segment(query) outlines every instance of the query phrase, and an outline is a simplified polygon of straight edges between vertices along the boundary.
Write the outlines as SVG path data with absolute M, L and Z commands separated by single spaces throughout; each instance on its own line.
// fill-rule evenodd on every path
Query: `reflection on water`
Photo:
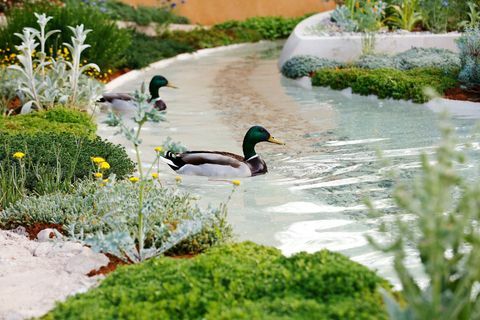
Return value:
M 286 255 L 301 251 L 313 252 L 325 248 L 343 253 L 372 268 L 393 281 L 392 258 L 376 252 L 368 244 L 364 234 L 377 235 L 378 220 L 369 218 L 362 200 L 368 197 L 388 214 L 383 219 L 390 219 L 395 211 L 390 195 L 393 183 L 383 175 L 389 169 L 399 170 L 401 179 L 410 179 L 418 168 L 420 153 L 432 153 L 440 137 L 437 127 L 439 116 L 434 105 L 425 106 L 395 101 L 384 101 L 321 88 L 309 90 L 300 87 L 293 81 L 282 79 L 277 70 L 278 44 L 264 43 L 216 53 L 198 58 L 175 62 L 160 70 L 148 70 L 142 77 L 147 80 L 154 74 L 162 74 L 182 88 L 176 91 L 161 90 L 162 96 L 168 103 L 168 122 L 147 126 L 142 150 L 147 160 L 153 158 L 153 148 L 168 135 L 192 149 L 221 150 L 241 153 L 241 142 L 246 129 L 255 124 L 262 124 L 277 137 L 288 142 L 286 148 L 264 144 L 258 146 L 257 150 L 267 162 L 270 171 L 267 175 L 243 180 L 230 201 L 229 217 L 239 240 L 250 240 L 279 247 Z M 204 204 L 226 201 L 232 189 L 231 183 L 200 177 L 185 177 L 181 187 L 200 196 Z M 470 109 L 461 111 L 452 121 L 460 138 L 467 138 L 479 116 L 479 111 Z M 100 134 L 120 143 L 126 143 L 120 136 L 113 136 L 113 130 L 100 126 Z M 139 86 L 141 79 L 127 83 L 118 90 L 130 91 Z M 174 173 L 165 165 L 162 179 L 173 182 Z M 414 272 L 421 274 L 415 256 L 409 256 L 409 262 Z M 383 157 L 388 160 L 388 165 L 382 167 L 378 157 L 378 149 L 383 150 Z

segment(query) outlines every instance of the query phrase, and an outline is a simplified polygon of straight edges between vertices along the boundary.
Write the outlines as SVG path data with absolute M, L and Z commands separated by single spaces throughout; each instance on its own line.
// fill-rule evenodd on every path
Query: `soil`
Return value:
M 109 75 L 108 75 L 107 79 L 105 79 L 107 83 L 122 75 L 127 73 L 131 71 L 131 69 L 127 68 L 122 69 L 118 70 L 113 73 Z
M 64 233 L 63 228 L 63 226 L 59 224 L 47 223 L 36 223 L 36 224 L 29 226 L 25 227 L 27 233 L 30 240 L 34 240 L 36 239 L 39 232 L 43 230 L 48 228 L 53 229 L 55 229 L 62 234 Z M 54 238 L 54 236 L 53 231 L 50 235 L 50 238 Z
M 97 270 L 93 270 L 88 273 L 87 276 L 91 277 L 99 275 L 106 275 L 116 270 L 117 267 L 123 265 L 127 265 L 128 263 L 124 261 L 117 257 L 107 253 L 108 254 L 104 254 L 109 258 L 110 262 L 105 266 Z
M 460 100 L 465 101 L 480 102 L 480 86 L 475 86 L 477 87 L 469 88 L 470 89 L 462 88 L 458 87 L 446 90 L 445 94 L 445 98 L 453 100 Z

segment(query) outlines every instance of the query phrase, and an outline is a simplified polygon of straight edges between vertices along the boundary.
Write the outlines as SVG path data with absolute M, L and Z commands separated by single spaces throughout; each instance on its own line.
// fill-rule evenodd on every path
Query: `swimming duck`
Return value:
M 164 111 L 167 107 L 164 101 L 160 99 L 159 94 L 159 89 L 162 87 L 178 88 L 173 85 L 164 77 L 160 75 L 155 75 L 151 80 L 149 84 L 149 90 L 151 97 L 149 102 L 153 104 L 154 108 L 160 111 Z M 127 111 L 132 109 L 135 107 L 133 103 L 133 96 L 129 94 L 121 93 L 105 93 L 97 102 L 104 102 L 110 104 L 113 109 L 117 111 Z
M 284 143 L 276 139 L 264 128 L 260 126 L 253 126 L 247 132 L 243 141 L 243 157 L 229 152 L 207 151 L 191 151 L 179 154 L 175 154 L 168 151 L 163 159 L 171 168 L 180 174 L 191 175 L 217 177 L 249 177 L 267 173 L 267 165 L 255 151 L 255 144 L 262 142 L 267 142 L 284 145 Z

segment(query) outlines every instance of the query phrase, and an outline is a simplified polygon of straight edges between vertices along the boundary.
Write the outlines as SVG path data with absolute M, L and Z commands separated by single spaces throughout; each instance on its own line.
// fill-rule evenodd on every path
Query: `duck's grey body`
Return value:
M 125 112 L 133 110 L 135 108 L 135 104 L 133 102 L 133 98 L 130 94 L 120 93 L 105 93 L 99 101 L 100 102 L 108 104 L 112 111 L 119 112 Z M 154 108 L 160 111 L 164 111 L 167 107 L 164 101 L 159 98 L 157 98 L 150 101 L 153 104 Z
M 166 157 L 168 165 L 180 174 L 187 175 L 218 177 L 228 178 L 239 177 L 249 177 L 266 173 L 268 168 L 265 163 L 258 155 L 246 160 L 242 157 L 233 153 L 221 152 L 193 151 L 180 154 L 167 153 Z
M 127 112 L 132 110 L 136 107 L 134 103 L 134 99 L 132 95 L 124 93 L 106 93 L 97 101 L 108 104 L 113 111 L 120 112 Z M 159 89 L 162 87 L 166 87 L 177 88 L 168 82 L 169 81 L 164 77 L 160 75 L 155 75 L 157 76 L 153 76 L 149 84 L 149 91 L 151 98 L 150 102 L 154 108 L 160 111 L 164 111 L 167 107 L 164 101 L 160 99 L 159 94 Z

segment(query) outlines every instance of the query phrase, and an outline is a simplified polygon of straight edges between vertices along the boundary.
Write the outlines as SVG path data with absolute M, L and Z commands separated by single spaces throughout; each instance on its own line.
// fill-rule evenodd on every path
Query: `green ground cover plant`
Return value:
M 52 109 L 21 115 L 6 117 L 0 117 L 0 133 L 21 134 L 31 134 L 33 135 L 41 133 L 70 133 L 79 137 L 83 137 L 95 138 L 95 134 L 97 126 L 92 119 L 92 116 L 85 112 L 78 110 L 58 106 Z
M 480 294 L 478 288 L 480 281 L 480 232 L 478 227 L 480 222 L 480 186 L 477 174 L 467 176 L 458 165 L 467 163 L 468 145 L 459 146 L 459 142 L 454 135 L 454 129 L 449 125 L 444 123 L 441 128 L 443 136 L 434 156 L 423 154 L 421 158 L 421 173 L 414 180 L 398 184 L 393 195 L 399 215 L 396 219 L 384 222 L 381 228 L 386 237 L 369 241 L 378 249 L 394 256 L 394 267 L 403 288 L 402 295 L 407 303 L 406 307 L 399 306 L 388 294 L 384 293 L 385 300 L 391 319 L 405 320 L 416 319 L 480 319 Z M 424 287 L 420 285 L 408 269 L 410 262 L 406 262 L 407 252 L 418 257 L 423 267 L 425 280 Z M 378 212 L 372 209 L 373 216 L 378 216 Z
M 126 153 L 123 147 L 113 144 L 98 137 L 91 139 L 84 136 L 80 137 L 70 133 L 41 132 L 33 134 L 16 134 L 0 133 L 0 196 L 0 207 L 5 208 L 10 204 L 29 194 L 45 194 L 61 190 L 69 192 L 72 188 L 72 184 L 79 180 L 92 178 L 92 166 L 90 158 L 94 156 L 100 156 L 106 159 L 112 167 L 108 174 L 116 174 L 120 179 L 132 173 L 134 165 Z M 12 155 L 20 151 L 24 156 L 20 161 Z
M 190 259 L 155 258 L 138 265 L 120 268 L 94 289 L 85 294 L 75 296 L 60 304 L 43 319 L 126 319 L 134 315 L 138 319 L 311 319 L 313 314 L 316 319 L 387 319 L 377 288 L 384 287 L 387 291 L 389 285 L 373 272 L 341 255 L 324 250 L 313 254 L 300 253 L 288 258 L 276 249 L 246 242 L 209 249 L 206 253 Z
M 352 88 L 352 92 L 364 95 L 368 95 L 373 94 L 383 99 L 388 98 L 410 100 L 416 103 L 423 103 L 429 101 L 432 97 L 426 89 L 433 89 L 436 93 L 443 94 L 448 88 L 454 88 L 457 84 L 457 76 L 454 72 L 449 74 L 440 69 L 432 68 L 422 68 L 403 71 L 392 69 L 384 69 L 368 70 L 357 68 L 347 68 L 343 69 L 323 69 L 316 72 L 312 79 L 312 84 L 316 86 L 330 87 L 337 90 Z

